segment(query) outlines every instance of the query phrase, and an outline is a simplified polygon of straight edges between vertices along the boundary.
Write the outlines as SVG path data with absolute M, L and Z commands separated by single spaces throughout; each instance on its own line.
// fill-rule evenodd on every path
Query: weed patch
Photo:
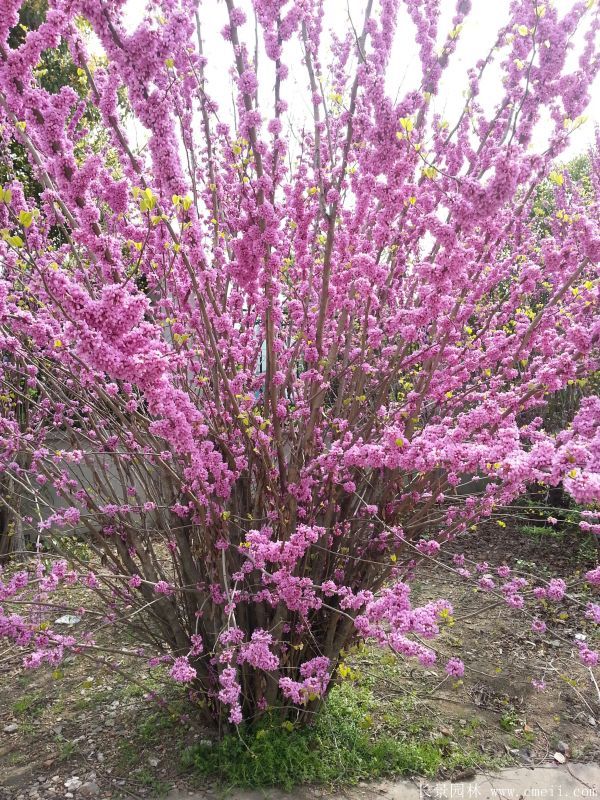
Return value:
M 481 762 L 481 754 L 467 754 L 446 738 L 434 739 L 421 735 L 421 728 L 412 735 L 402 737 L 372 731 L 372 715 L 376 702 L 369 689 L 343 684 L 333 689 L 322 712 L 310 728 L 298 729 L 288 722 L 281 722 L 274 716 L 254 728 L 244 728 L 214 744 L 205 742 L 188 749 L 183 755 L 183 765 L 208 777 L 220 779 L 225 775 L 228 787 L 260 788 L 270 786 L 279 786 L 287 790 L 298 784 L 348 784 L 392 774 L 418 774 L 433 777 L 442 766 L 446 769 L 467 768 Z

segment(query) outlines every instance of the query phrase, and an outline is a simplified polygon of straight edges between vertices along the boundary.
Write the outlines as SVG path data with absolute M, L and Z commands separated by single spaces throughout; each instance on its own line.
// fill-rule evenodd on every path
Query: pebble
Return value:
M 10 723 L 4 727 L 3 731 L 8 734 L 16 732 L 18 729 L 18 725 L 15 723 Z
M 82 782 L 80 778 L 76 776 L 72 776 L 72 777 L 66 780 L 63 785 L 68 791 L 75 790 L 79 789 L 82 784 Z
M 75 615 L 66 614 L 55 620 L 55 624 L 63 625 L 70 626 L 68 627 L 78 624 L 81 620 L 81 618 Z
M 563 754 L 568 755 L 569 753 L 569 745 L 563 741 L 559 741 L 556 746 L 557 751 L 558 751 Z
M 554 753 L 554 760 L 559 763 L 563 764 L 566 762 L 566 758 L 564 754 L 558 751 Z
M 97 783 L 93 781 L 86 781 L 80 786 L 78 794 L 83 797 L 94 797 L 100 795 L 100 789 Z

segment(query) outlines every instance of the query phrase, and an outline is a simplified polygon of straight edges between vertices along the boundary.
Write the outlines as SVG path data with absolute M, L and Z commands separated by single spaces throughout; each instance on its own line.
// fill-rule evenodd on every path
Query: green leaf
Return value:
M 27 211 L 19 211 L 19 217 L 18 217 L 20 224 L 27 229 L 30 227 L 33 221 L 33 212 Z

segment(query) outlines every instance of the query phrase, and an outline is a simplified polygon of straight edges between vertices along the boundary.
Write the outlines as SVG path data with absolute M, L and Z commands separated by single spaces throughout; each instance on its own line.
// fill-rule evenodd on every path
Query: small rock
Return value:
M 563 741 L 559 741 L 556 746 L 557 751 L 558 751 L 563 754 L 568 756 L 569 754 L 569 745 Z
M 69 791 L 73 791 L 79 789 L 82 784 L 82 782 L 80 778 L 76 776 L 72 776 L 72 777 L 66 780 L 63 785 Z
M 79 789 L 79 795 L 85 797 L 94 797 L 100 795 L 100 789 L 97 783 L 93 781 L 87 781 L 83 783 Z
M 73 615 L 67 614 L 62 616 L 55 620 L 55 624 L 68 626 L 72 626 L 77 624 L 81 621 L 80 617 Z
M 597 725 L 596 719 L 592 716 L 591 715 L 588 719 L 589 724 L 594 727 Z
M 468 768 L 452 775 L 451 779 L 450 779 L 452 783 L 456 783 L 472 779 L 476 777 L 476 770 L 472 768 Z
M 567 759 L 563 753 L 556 751 L 553 756 L 555 761 L 561 764 L 565 763 Z
M 160 764 L 159 759 L 155 758 L 156 757 L 152 757 L 148 759 L 149 766 L 156 767 Z
M 518 749 L 518 757 L 521 762 L 526 765 L 532 765 L 533 761 L 531 756 L 531 752 L 527 749 Z
M 15 723 L 10 723 L 4 727 L 3 731 L 8 734 L 16 732 L 18 729 L 18 725 Z

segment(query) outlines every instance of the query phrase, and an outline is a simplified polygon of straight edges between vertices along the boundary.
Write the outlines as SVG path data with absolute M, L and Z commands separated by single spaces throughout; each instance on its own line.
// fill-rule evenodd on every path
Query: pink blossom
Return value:
M 169 672 L 170 676 L 177 682 L 184 683 L 193 681 L 196 677 L 196 671 L 190 664 L 186 657 L 179 657 L 175 659 L 174 663 Z
M 594 569 L 587 572 L 585 577 L 588 582 L 593 585 L 600 586 L 600 566 Z
M 558 602 L 564 597 L 566 589 L 566 583 L 561 579 L 554 578 L 549 581 L 546 592 L 548 598 L 554 601 Z
M 600 604 L 591 602 L 587 604 L 586 612 L 585 614 L 586 618 L 591 620 L 597 624 L 600 624 Z
M 445 667 L 445 671 L 449 676 L 458 677 L 463 677 L 465 669 L 463 662 L 457 658 L 451 658 L 447 663 Z
M 583 664 L 590 667 L 597 666 L 600 661 L 600 654 L 596 651 L 591 649 L 586 645 L 581 645 L 579 649 L 579 658 Z
M 238 664 L 246 662 L 258 669 L 269 671 L 277 669 L 279 662 L 278 658 L 269 649 L 273 643 L 273 638 L 268 632 L 258 629 L 252 633 L 250 642 L 241 646 L 237 657 Z

